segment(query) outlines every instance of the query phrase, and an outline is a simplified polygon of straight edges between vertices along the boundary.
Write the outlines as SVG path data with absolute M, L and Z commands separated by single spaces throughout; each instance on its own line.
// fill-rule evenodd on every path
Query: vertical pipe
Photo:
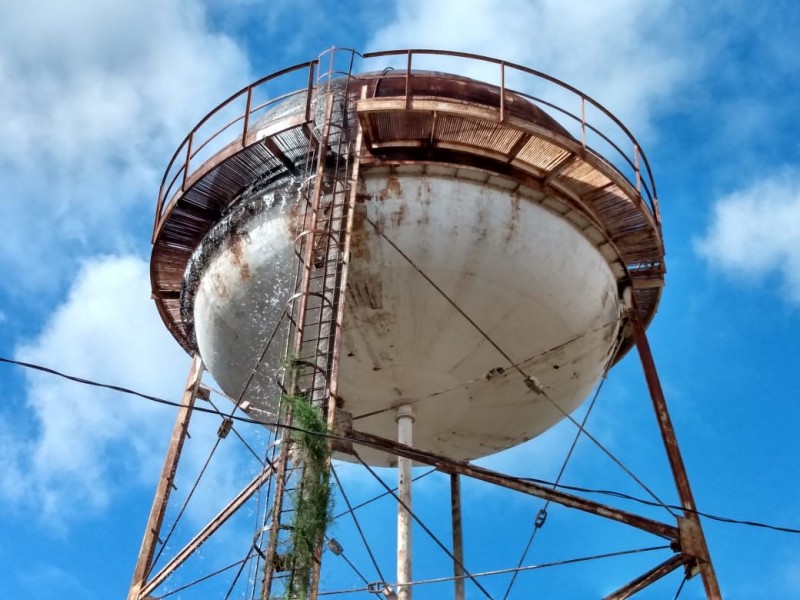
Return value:
M 412 518 L 410 512 L 405 507 L 411 508 L 412 496 L 411 482 L 412 476 L 412 460 L 404 457 L 398 457 L 398 496 L 403 504 L 398 503 L 397 536 L 397 596 L 398 600 L 412 600 L 412 587 L 405 585 L 412 581 Z M 411 446 L 413 441 L 413 425 L 414 419 L 411 406 L 406 404 L 399 407 L 396 419 L 398 427 L 398 443 Z
M 453 554 L 456 560 L 453 561 L 454 585 L 454 600 L 464 600 L 465 594 L 463 543 L 462 521 L 461 514 L 461 495 L 460 476 L 456 473 L 452 473 L 450 478 L 451 492 L 452 529 L 453 545 Z

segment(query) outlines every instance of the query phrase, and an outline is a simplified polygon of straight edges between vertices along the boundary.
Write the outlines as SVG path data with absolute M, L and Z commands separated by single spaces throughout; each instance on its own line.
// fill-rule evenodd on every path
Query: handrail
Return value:
M 183 182 L 181 186 L 181 191 L 185 191 L 185 186 L 189 176 L 189 167 L 192 156 L 191 149 L 193 139 L 198 130 L 215 115 L 246 94 L 248 98 L 252 97 L 253 90 L 268 82 L 281 77 L 290 73 L 306 69 L 313 73 L 314 67 L 318 61 L 314 60 L 294 65 L 275 72 L 259 79 L 236 92 L 220 103 L 202 118 L 194 127 L 179 145 L 168 164 L 161 182 L 156 210 L 154 226 L 151 242 L 154 243 L 163 220 L 167 196 L 175 179 L 171 183 L 169 188 L 165 189 L 167 178 L 178 160 L 178 156 L 185 151 L 186 158 L 181 166 L 177 166 L 177 172 L 183 171 Z M 204 148 L 210 140 L 214 138 L 246 115 L 242 115 L 228 123 L 226 127 L 215 132 L 212 137 L 201 142 L 200 148 Z M 247 130 L 243 128 L 242 143 L 246 141 Z M 312 78 L 310 78 L 308 90 L 310 91 Z M 249 109 L 247 119 L 253 111 Z
M 425 55 L 461 58 L 499 65 L 501 69 L 501 100 L 504 96 L 506 89 L 504 84 L 506 68 L 510 68 L 549 82 L 558 86 L 589 103 L 609 118 L 630 140 L 634 148 L 638 148 L 638 152 L 646 171 L 653 193 L 651 209 L 657 216 L 656 203 L 657 196 L 654 178 L 648 161 L 637 140 L 630 131 L 614 114 L 593 98 L 571 85 L 543 72 L 514 63 L 473 53 L 455 51 L 428 49 L 404 49 L 402 50 L 389 50 L 364 53 L 362 57 L 366 60 L 373 58 L 392 56 L 408 56 L 407 74 L 410 72 L 411 56 L 416 55 Z M 508 90 L 518 94 L 515 90 Z M 584 118 L 581 123 L 586 123 Z
M 588 129 L 595 133 L 617 152 L 620 156 L 631 168 L 635 172 L 638 170 L 634 160 L 627 156 L 623 150 L 611 139 L 600 130 L 591 124 L 584 121 L 582 123 L 580 118 L 566 110 L 552 103 L 540 98 L 522 92 L 514 91 L 515 94 L 528 99 L 535 103 L 548 107 L 574 120 L 581 122 L 582 136 L 582 146 L 587 149 L 592 150 L 585 142 L 585 129 Z M 648 199 L 652 203 L 655 196 L 652 193 L 646 182 L 642 181 L 642 186 Z M 641 157 L 641 149 L 639 149 L 639 154 Z M 598 156 L 602 156 L 598 153 L 594 152 Z
M 335 64 L 335 52 L 350 53 L 349 66 L 351 70 L 356 55 L 365 61 L 389 57 L 405 57 L 405 106 L 410 107 L 412 94 L 410 82 L 414 56 L 439 56 L 465 59 L 499 66 L 500 79 L 499 116 L 501 122 L 506 121 L 508 110 L 506 93 L 509 92 L 555 110 L 580 124 L 580 144 L 597 156 L 604 156 L 586 145 L 586 131 L 591 131 L 616 151 L 633 171 L 634 178 L 621 174 L 646 200 L 646 204 L 656 224 L 660 228 L 660 216 L 655 183 L 649 162 L 639 143 L 627 127 L 605 107 L 573 86 L 545 73 L 514 63 L 473 53 L 428 49 L 405 49 L 360 53 L 354 49 L 333 47 L 322 52 L 318 58 L 291 66 L 267 75 L 244 87 L 220 103 L 199 121 L 179 145 L 169 162 L 162 178 L 156 209 L 152 241 L 154 243 L 165 218 L 168 198 L 174 196 L 173 187 L 181 178 L 180 191 L 184 193 L 192 175 L 191 164 L 193 159 L 223 133 L 242 121 L 240 142 L 245 148 L 252 115 L 269 105 L 302 92 L 306 92 L 305 120 L 312 121 L 311 106 L 312 92 L 323 79 L 330 79 L 339 73 Z M 508 70 L 518 72 L 552 84 L 568 92 L 580 102 L 580 114 L 576 115 L 564 107 L 527 93 L 507 88 Z M 254 91 L 266 83 L 303 69 L 309 69 L 306 86 L 270 98 L 256 107 L 252 106 Z M 632 150 L 629 154 L 609 137 L 608 127 L 596 126 L 586 120 L 586 107 L 587 103 L 607 118 L 630 142 Z M 198 137 L 199 130 L 213 118 L 237 101 L 243 99 L 245 106 L 243 112 L 238 113 L 225 124 L 208 136 Z M 330 53 L 330 66 L 325 70 L 320 62 Z M 218 152 L 222 146 L 211 148 Z M 352 73 L 341 73 L 349 77 Z
M 195 157 L 211 142 L 237 122 L 245 119 L 245 124 L 243 128 L 242 143 L 244 144 L 246 140 L 246 133 L 249 128 L 249 118 L 256 113 L 271 105 L 282 101 L 302 93 L 296 90 L 291 92 L 286 93 L 259 104 L 253 108 L 251 107 L 252 97 L 252 91 L 248 90 L 246 112 L 235 117 L 223 125 L 212 134 L 198 147 L 194 148 L 191 154 L 191 158 Z

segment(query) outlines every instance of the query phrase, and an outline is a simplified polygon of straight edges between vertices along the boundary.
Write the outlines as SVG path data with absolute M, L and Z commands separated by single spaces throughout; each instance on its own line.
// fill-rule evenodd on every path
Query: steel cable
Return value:
M 331 471 L 334 476 L 337 485 L 348 508 L 348 512 L 351 516 L 372 563 L 381 582 L 386 583 L 386 580 L 371 549 L 361 526 L 345 492 L 335 468 L 331 465 Z
M 62 373 L 52 368 L 16 360 L 0 357 L 0 363 L 10 364 L 54 375 L 77 383 L 110 390 L 144 399 L 163 405 L 180 408 L 182 403 L 143 393 L 125 387 L 94 381 Z M 751 520 L 735 519 L 697 510 L 688 509 L 678 505 L 666 504 L 667 508 L 690 513 L 722 523 L 735 524 L 793 534 L 800 534 L 800 528 L 776 525 Z M 310 431 L 295 426 L 234 415 L 229 417 L 238 421 L 315 435 L 339 441 L 350 441 L 360 444 L 357 440 L 352 440 L 345 435 Z M 611 490 L 596 489 L 560 484 L 556 488 L 567 490 L 611 496 L 650 506 L 661 507 L 662 504 Z M 194 406 L 193 411 L 222 416 L 228 416 L 213 409 Z M 515 479 L 551 486 L 553 482 L 533 478 L 513 477 Z M 385 450 L 391 453 L 393 447 L 387 444 Z
M 526 382 L 529 378 L 528 374 L 520 367 L 520 363 L 515 363 L 505 351 L 452 299 L 406 254 L 370 219 L 366 217 L 364 218 L 386 242 L 458 312 L 502 357 L 508 361 L 510 367 L 517 371 Z M 668 509 L 666 504 L 623 463 L 598 440 L 581 426 L 576 420 L 547 394 L 543 389 L 536 390 L 547 399 L 561 414 L 581 431 L 602 451 L 663 507 Z
M 358 454 L 354 452 L 355 457 L 368 471 L 395 499 L 398 503 L 431 538 L 448 556 L 453 562 L 461 568 L 466 577 L 470 579 L 486 597 L 492 600 L 492 596 L 488 592 L 470 573 L 466 568 L 463 563 L 456 558 L 452 553 L 411 509 L 376 473 Z

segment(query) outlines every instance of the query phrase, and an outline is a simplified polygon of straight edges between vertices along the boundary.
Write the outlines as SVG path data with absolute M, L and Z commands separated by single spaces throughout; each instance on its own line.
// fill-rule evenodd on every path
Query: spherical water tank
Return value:
M 394 73 L 361 75 L 337 87 L 336 102 L 351 93 L 365 140 L 360 163 L 345 303 L 338 385 L 338 406 L 353 415 L 355 428 L 395 439 L 397 406 L 410 403 L 414 412 L 414 446 L 459 459 L 475 459 L 515 445 L 542 433 L 576 408 L 586 397 L 625 340 L 621 291 L 631 285 L 630 263 L 620 236 L 614 239 L 612 217 L 590 203 L 611 190 L 619 207 L 639 216 L 661 257 L 660 238 L 649 214 L 638 206 L 623 178 L 599 156 L 577 150 L 579 142 L 531 102 L 515 94 L 504 94 L 504 117 L 498 124 L 485 116 L 499 104 L 497 87 L 443 73 L 415 73 L 413 79 Z M 293 291 L 298 262 L 294 252 L 304 178 L 299 167 L 305 156 L 301 144 L 284 152 L 284 169 L 274 169 L 270 177 L 255 173 L 229 197 L 190 247 L 180 299 L 181 314 L 168 313 L 174 333 L 179 322 L 183 344 L 198 351 L 211 374 L 229 396 L 246 401 L 250 414 L 270 422 L 278 396 L 274 387 L 286 353 L 284 310 Z M 263 140 L 282 134 L 307 100 L 302 93 L 266 115 L 249 128 L 250 139 Z M 375 451 L 359 451 L 373 465 L 390 465 L 395 458 Z M 206 190 L 224 179 L 217 166 L 204 174 Z M 390 102 L 410 89 L 414 104 Z M 224 148 L 216 165 L 224 165 L 234 153 Z

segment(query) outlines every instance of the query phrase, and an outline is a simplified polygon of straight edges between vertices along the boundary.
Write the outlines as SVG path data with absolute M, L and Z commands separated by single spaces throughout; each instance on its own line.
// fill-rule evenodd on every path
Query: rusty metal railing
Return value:
M 218 105 L 197 123 L 178 147 L 169 162 L 161 181 L 157 203 L 152 241 L 154 243 L 163 220 L 168 199 L 178 192 L 185 192 L 190 177 L 192 161 L 202 151 L 209 147 L 215 141 L 220 141 L 217 147 L 211 146 L 211 152 L 218 151 L 230 144 L 232 140 L 226 139 L 222 140 L 222 134 L 230 129 L 238 123 L 242 122 L 240 141 L 241 147 L 245 147 L 252 116 L 270 106 L 276 105 L 293 96 L 302 93 L 307 93 L 305 119 L 310 121 L 311 97 L 310 90 L 315 86 L 315 70 L 318 62 L 317 59 L 295 65 L 268 75 L 248 85 L 232 95 Z M 267 101 L 260 103 L 256 106 L 252 105 L 253 98 L 257 90 L 282 77 L 303 70 L 308 70 L 308 84 L 304 90 L 295 90 L 272 97 Z M 196 137 L 201 128 L 213 118 L 222 114 L 244 98 L 245 108 L 206 138 L 198 141 Z M 179 189 L 174 188 L 180 177 Z
M 631 169 L 633 177 L 626 177 L 639 193 L 647 199 L 648 206 L 657 223 L 660 223 L 660 217 L 655 182 L 649 162 L 639 143 L 631 132 L 617 117 L 601 104 L 575 87 L 545 73 L 515 63 L 471 53 L 428 49 L 408 49 L 371 52 L 361 55 L 366 60 L 389 57 L 405 57 L 406 79 L 410 79 L 413 68 L 413 57 L 420 56 L 458 58 L 497 66 L 500 92 L 499 103 L 500 119 L 504 120 L 506 116 L 505 106 L 507 93 L 512 93 L 526 98 L 534 103 L 554 110 L 568 119 L 574 120 L 580 127 L 580 140 L 584 148 L 591 150 L 586 141 L 586 132 L 591 131 L 608 144 Z M 524 76 L 532 77 L 535 81 L 552 84 L 575 99 L 578 105 L 578 114 L 519 88 L 508 88 L 506 84 L 508 70 Z M 586 120 L 586 108 L 587 104 L 601 113 L 614 125 L 630 146 L 630 151 L 624 150 L 612 139 L 614 132 L 604 131 Z M 410 105 L 410 85 L 406 85 L 406 106 Z M 596 152 L 598 156 L 608 161 L 608 157 Z
M 377 70 L 385 66 L 387 59 L 401 61 L 406 76 L 405 105 L 411 107 L 412 95 L 410 82 L 415 58 L 434 61 L 445 58 L 466 60 L 470 64 L 488 65 L 497 70 L 500 94 L 497 107 L 501 122 L 507 118 L 507 95 L 512 94 L 525 98 L 549 112 L 554 111 L 565 121 L 577 127 L 573 134 L 587 152 L 593 154 L 613 167 L 635 188 L 659 227 L 660 215 L 655 182 L 649 162 L 639 143 L 627 127 L 603 105 L 576 88 L 552 76 L 524 66 L 472 53 L 426 49 L 389 50 L 362 54 L 351 48 L 334 48 L 320 56 L 330 54 L 327 82 L 336 74 L 334 56 L 338 51 L 349 55 L 350 65 L 357 56 L 364 71 Z M 214 108 L 192 129 L 173 154 L 162 179 L 158 197 L 152 239 L 154 243 L 165 218 L 171 200 L 192 185 L 192 169 L 202 151 L 213 155 L 235 142 L 246 148 L 253 115 L 298 94 L 306 94 L 305 120 L 310 123 L 312 92 L 320 83 L 318 58 L 270 74 L 241 89 Z M 289 74 L 308 71 L 307 84 L 300 88 L 296 86 L 254 106 L 253 100 L 257 93 L 280 79 L 283 86 L 288 86 Z M 531 91 L 545 84 L 564 96 L 564 101 L 556 102 Z M 230 112 L 228 120 L 208 136 L 200 135 L 201 130 L 207 123 Z M 610 158 L 590 145 L 586 139 L 591 133 L 618 156 Z M 587 106 L 596 111 L 608 121 L 606 128 L 587 118 Z M 522 85 L 507 87 L 510 74 L 516 76 Z M 628 174 L 614 164 L 615 158 L 630 170 Z M 232 129 L 241 123 L 239 132 Z M 245 106 L 236 111 L 237 103 Z M 456 71 L 452 75 L 465 75 Z

